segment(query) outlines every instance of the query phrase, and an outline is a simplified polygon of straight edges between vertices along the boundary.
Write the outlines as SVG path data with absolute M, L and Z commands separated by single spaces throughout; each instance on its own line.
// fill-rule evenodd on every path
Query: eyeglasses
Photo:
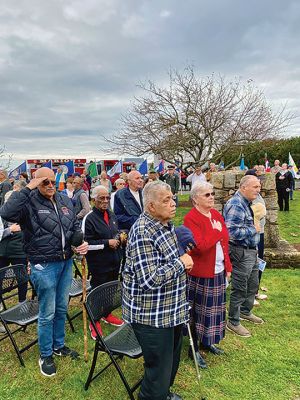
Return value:
M 203 195 L 204 197 L 209 198 L 210 196 L 213 197 L 215 196 L 215 192 L 209 192 L 211 193 L 207 193 Z
M 54 187 L 56 182 L 54 181 L 56 180 L 51 180 L 47 179 L 43 181 L 42 184 L 43 186 L 47 186 L 51 183 Z
M 97 199 L 95 200 L 102 201 L 109 201 L 111 197 L 109 196 L 99 196 L 95 198 Z

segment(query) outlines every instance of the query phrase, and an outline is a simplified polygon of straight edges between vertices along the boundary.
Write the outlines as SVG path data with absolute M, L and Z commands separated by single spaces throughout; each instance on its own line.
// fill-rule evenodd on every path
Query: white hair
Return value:
M 118 178 L 115 182 L 115 183 L 116 188 L 120 183 L 125 183 L 125 180 L 121 178 Z
M 202 193 L 208 189 L 208 190 L 213 189 L 213 185 L 208 182 L 199 182 L 194 185 L 193 186 L 190 193 L 190 197 L 192 201 L 201 193 Z
M 108 192 L 108 190 L 105 186 L 101 185 L 97 185 L 99 186 L 94 187 L 91 194 L 91 198 L 93 199 L 97 197 L 100 191 L 104 189 L 104 190 Z
M 157 200 L 158 195 L 157 197 L 158 192 L 163 191 L 161 190 L 166 190 L 171 192 L 171 187 L 167 183 L 160 181 L 153 181 L 146 184 L 143 190 L 143 200 L 144 208 L 147 209 L 149 204 L 150 203 L 156 200 Z
M 243 176 L 240 182 L 239 188 L 240 187 L 241 188 L 243 187 L 247 187 L 251 180 L 253 180 L 253 178 L 257 179 L 259 182 L 259 179 L 254 175 L 246 175 L 244 176 Z

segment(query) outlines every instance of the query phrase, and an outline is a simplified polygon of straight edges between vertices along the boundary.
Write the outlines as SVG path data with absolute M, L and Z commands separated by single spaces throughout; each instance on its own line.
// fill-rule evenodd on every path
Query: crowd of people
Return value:
M 255 166 L 246 172 L 237 191 L 227 202 L 222 216 L 214 207 L 214 190 L 211 179 L 217 168 L 212 162 L 205 174 L 199 165 L 180 176 L 174 165 L 169 165 L 164 175 L 151 170 L 145 180 L 137 169 L 122 175 L 115 181 L 115 191 L 106 172 L 93 179 L 86 172 L 79 176 L 66 177 L 60 167 L 56 173 L 45 166 L 37 170 L 31 180 L 24 174 L 12 186 L 5 171 L 0 170 L 0 268 L 15 263 L 22 263 L 27 270 L 39 300 L 38 341 L 40 354 L 39 363 L 41 373 L 45 376 L 56 375 L 54 355 L 78 358 L 78 353 L 65 345 L 65 325 L 69 293 L 72 277 L 72 257 L 74 253 L 86 256 L 92 289 L 106 282 L 121 279 L 123 287 L 122 319 L 112 313 L 94 322 L 99 334 L 103 334 L 101 322 L 120 327 L 125 322 L 131 324 L 143 353 L 145 371 L 139 394 L 139 400 L 180 400 L 181 396 L 170 391 L 179 366 L 183 335 L 186 330 L 186 323 L 190 324 L 198 366 L 206 369 L 205 351 L 220 356 L 225 352 L 219 345 L 225 335 L 225 328 L 241 337 L 251 337 L 251 331 L 240 322 L 245 321 L 259 325 L 264 323 L 263 319 L 253 313 L 253 306 L 268 296 L 258 292 L 262 273 L 258 263 L 263 260 L 266 207 L 260 191 L 265 172 L 264 166 Z M 276 160 L 270 173 L 275 173 L 279 210 L 289 211 L 289 200 L 293 200 L 294 178 L 290 167 Z M 184 216 L 183 227 L 175 229 L 172 220 L 176 212 L 180 185 L 190 185 L 191 210 Z M 228 317 L 226 322 L 226 289 L 231 281 Z M 19 303 L 26 299 L 27 287 L 19 287 Z M 97 337 L 94 327 L 90 324 L 90 333 L 93 340 Z M 81 243 L 73 238 L 81 232 L 83 233 Z M 187 354 L 193 358 L 190 347 Z M 0 296 L 1 292 L 1 275 L 0 271 Z

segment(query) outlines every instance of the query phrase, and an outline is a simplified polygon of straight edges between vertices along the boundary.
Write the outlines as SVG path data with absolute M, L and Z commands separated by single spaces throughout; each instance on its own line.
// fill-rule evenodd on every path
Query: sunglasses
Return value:
M 210 196 L 214 197 L 215 196 L 215 192 L 209 192 L 211 193 L 207 193 L 203 195 L 204 197 L 209 198 Z
M 47 179 L 43 181 L 42 184 L 43 186 L 47 186 L 51 183 L 54 187 L 56 182 L 54 181 L 56 180 L 51 180 Z
M 109 201 L 111 197 L 109 196 L 100 196 L 95 198 L 97 199 L 95 200 L 102 201 L 107 201 L 105 200 Z

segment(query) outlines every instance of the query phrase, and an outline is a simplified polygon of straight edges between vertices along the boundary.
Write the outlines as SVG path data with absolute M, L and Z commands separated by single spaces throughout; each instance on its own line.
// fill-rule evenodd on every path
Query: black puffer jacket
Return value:
M 24 234 L 25 252 L 32 263 L 56 261 L 70 258 L 72 256 L 71 243 L 72 236 L 74 232 L 80 230 L 71 200 L 67 196 L 56 193 L 54 198 L 56 203 L 57 213 L 52 202 L 48 199 L 41 195 L 38 189 L 32 190 L 26 188 L 18 192 L 14 192 L 6 203 L 1 207 L 0 212 L 1 217 L 6 220 L 19 223 Z M 65 236 L 65 245 L 64 250 L 62 247 L 62 228 Z

